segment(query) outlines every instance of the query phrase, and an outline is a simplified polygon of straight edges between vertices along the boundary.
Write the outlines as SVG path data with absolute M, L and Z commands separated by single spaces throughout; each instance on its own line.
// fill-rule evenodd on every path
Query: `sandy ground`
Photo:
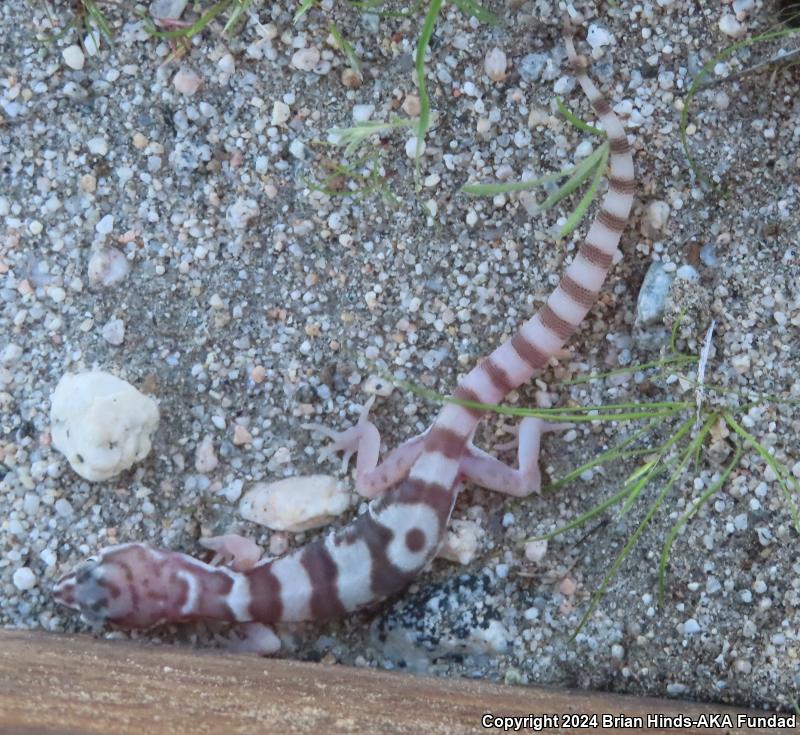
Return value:
M 405 128 L 368 141 L 360 170 L 375 164 L 395 202 L 374 191 L 348 197 L 313 190 L 342 154 L 327 142 L 329 128 L 414 114 L 413 56 L 422 16 L 365 16 L 324 2 L 293 25 L 294 4 L 259 4 L 235 38 L 223 39 L 219 21 L 194 41 L 185 58 L 162 66 L 171 47 L 148 36 L 138 15 L 108 11 L 117 38 L 76 67 L 74 30 L 55 42 L 40 4 L 9 0 L 0 6 L 0 622 L 9 627 L 86 630 L 72 613 L 55 605 L 48 590 L 59 575 L 101 545 L 134 539 L 199 554 L 199 536 L 237 530 L 269 546 L 269 532 L 239 518 L 234 498 L 254 481 L 338 470 L 338 461 L 318 466 L 320 442 L 299 427 L 309 419 L 340 428 L 355 420 L 374 376 L 385 372 L 446 394 L 464 371 L 515 328 L 550 291 L 587 225 L 564 242 L 553 235 L 575 201 L 532 215 L 536 194 L 477 199 L 457 193 L 463 183 L 546 174 L 568 166 L 595 141 L 566 124 L 555 108 L 556 95 L 588 120 L 591 113 L 563 64 L 559 8 L 548 0 L 492 6 L 504 22 L 494 26 L 467 19 L 456 6 L 444 6 L 429 52 L 427 76 L 435 122 L 427 137 L 417 193 Z M 521 683 L 545 683 L 790 710 L 800 681 L 800 566 L 789 504 L 772 470 L 752 448 L 675 541 L 663 606 L 656 602 L 658 558 L 669 529 L 713 483 L 732 456 L 735 438 L 715 423 L 699 457 L 676 482 L 578 637 L 572 633 L 611 564 L 664 486 L 662 476 L 623 517 L 612 511 L 551 542 L 541 561 L 525 559 L 525 539 L 557 528 L 615 492 L 642 458 L 598 468 L 552 493 L 513 502 L 476 488 L 462 494 L 453 516 L 479 525 L 478 553 L 466 566 L 440 560 L 404 595 L 346 620 L 284 631 L 287 656 Z M 727 410 L 790 473 L 800 474 L 798 376 L 800 181 L 798 71 L 777 66 L 720 82 L 778 51 L 781 42 L 755 45 L 716 67 L 692 107 L 689 144 L 711 187 L 693 177 L 679 142 L 679 118 L 688 85 L 703 64 L 740 33 L 754 33 L 774 23 L 773 7 L 739 0 L 733 6 L 662 0 L 651 5 L 622 2 L 601 11 L 585 4 L 580 46 L 594 57 L 592 72 L 629 126 L 639 179 L 633 224 L 623 238 L 623 252 L 598 305 L 561 359 L 511 402 L 529 406 L 547 386 L 556 405 L 693 400 L 692 369 L 631 371 L 586 383 L 564 384 L 579 377 L 661 359 L 679 311 L 678 349 L 697 355 L 712 318 L 717 322 L 706 375 L 709 407 Z M 61 375 L 93 367 L 109 370 L 159 399 L 161 422 L 148 458 L 113 480 L 88 484 L 50 445 L 49 398 Z M 603 422 L 546 439 L 542 467 L 554 481 L 636 431 L 635 423 Z M 437 406 L 401 389 L 378 399 L 372 414 L 388 447 L 426 428 Z M 651 324 L 635 324 L 637 299 L 650 264 L 660 263 L 669 292 Z M 113 286 L 92 285 L 87 272 L 92 252 L 110 245 L 126 256 L 131 272 Z M 362 60 L 363 84 L 350 88 L 345 57 L 326 41 L 334 21 Z M 213 630 L 184 626 L 139 635 L 212 645 Z M 508 57 L 506 79 L 493 81 L 485 74 L 484 56 L 496 46 Z M 197 446 L 209 435 L 219 464 L 205 474 L 195 468 Z M 289 63 L 299 49 L 317 49 L 320 62 L 309 72 Z M 509 440 L 491 420 L 478 437 L 483 447 Z M 663 443 L 671 425 L 663 421 L 637 447 Z M 364 186 L 346 176 L 326 183 L 331 190 Z M 234 444 L 235 426 L 245 426 L 253 441 Z M 292 546 L 315 536 L 293 535 Z M 754 407 L 753 396 L 774 396 Z

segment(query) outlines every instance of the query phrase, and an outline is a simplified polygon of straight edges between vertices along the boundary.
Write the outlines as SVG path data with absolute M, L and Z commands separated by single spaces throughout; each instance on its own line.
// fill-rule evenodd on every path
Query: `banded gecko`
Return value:
M 329 449 L 356 455 L 356 490 L 370 500 L 366 511 L 348 526 L 276 559 L 259 561 L 256 544 L 239 536 L 223 536 L 205 541 L 226 564 L 207 564 L 186 554 L 157 549 L 138 542 L 107 547 L 61 578 L 55 586 L 55 599 L 94 623 L 109 622 L 125 628 L 145 628 L 161 623 L 209 618 L 250 625 L 249 634 L 261 637 L 267 650 L 275 649 L 263 626 L 274 623 L 322 619 L 346 614 L 400 591 L 431 561 L 444 538 L 456 497 L 465 480 L 519 498 L 539 489 L 538 459 L 541 434 L 554 427 L 537 418 L 523 418 L 518 433 L 518 469 L 513 469 L 473 445 L 472 440 L 483 410 L 447 402 L 426 432 L 398 446 L 378 465 L 379 433 L 368 418 L 369 402 L 355 425 L 339 433 L 313 426 L 334 439 Z M 516 333 L 470 371 L 459 383 L 452 396 L 465 401 L 494 405 L 542 369 L 578 327 L 596 299 L 613 260 L 630 213 L 635 186 L 632 151 L 620 121 L 586 72 L 586 59 L 577 55 L 569 32 L 565 39 L 570 65 L 606 131 L 610 146 L 610 173 L 607 192 L 586 237 L 558 285 L 541 308 Z

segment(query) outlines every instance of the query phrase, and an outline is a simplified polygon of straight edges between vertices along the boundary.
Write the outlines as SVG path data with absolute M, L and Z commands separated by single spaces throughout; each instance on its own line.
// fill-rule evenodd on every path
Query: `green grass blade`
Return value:
M 625 559 L 663 503 L 668 493 L 682 474 L 694 450 L 695 445 L 702 444 L 710 428 L 710 422 L 707 422 L 682 453 L 680 461 L 666 484 L 659 493 L 644 518 L 637 527 L 615 559 L 592 598 L 588 607 L 571 637 L 572 641 L 584 626 L 604 595 L 611 581 Z
M 703 65 L 697 76 L 693 79 L 685 98 L 681 114 L 679 128 L 679 137 L 685 154 L 690 167 L 699 180 L 707 184 L 712 182 L 701 172 L 689 148 L 687 131 L 690 107 L 694 98 L 700 90 L 703 81 L 719 62 L 725 60 L 738 50 L 759 42 L 782 37 L 800 32 L 798 28 L 787 28 L 761 34 L 748 39 L 741 40 L 725 48 Z
M 430 42 L 443 0 L 431 0 L 422 27 L 416 50 L 415 65 L 415 70 L 419 96 L 420 114 L 416 131 L 415 174 L 416 190 L 420 191 L 420 162 L 423 143 L 430 124 L 430 104 L 425 77 L 425 52 Z
M 453 0 L 454 3 L 467 18 L 473 17 L 477 18 L 480 22 L 495 25 L 499 25 L 500 21 L 496 15 L 483 7 L 473 0 Z
M 700 358 L 695 355 L 679 354 L 669 356 L 661 360 L 644 363 L 640 363 L 600 373 L 595 373 L 551 384 L 554 387 L 563 387 L 580 384 L 611 377 L 622 374 L 637 372 L 653 368 L 665 368 L 674 365 L 678 365 L 697 362 Z
M 234 0 L 233 4 L 235 6 L 228 19 L 223 29 L 223 35 L 231 35 L 236 27 L 242 19 L 244 15 L 248 10 L 253 1 L 254 0 Z
M 94 22 L 97 28 L 109 43 L 113 41 L 113 32 L 104 15 L 94 0 L 83 0 L 84 6 L 88 14 Z
M 586 133 L 602 137 L 605 136 L 604 132 L 598 128 L 585 122 L 576 116 L 564 103 L 560 98 L 556 98 L 556 102 L 559 112 L 565 117 L 567 121 L 580 130 Z
M 527 541 L 545 540 L 549 541 L 556 537 L 581 526 L 599 515 L 610 507 L 622 501 L 625 496 L 629 493 L 629 488 L 623 485 L 623 488 L 616 493 L 582 514 L 572 521 L 547 534 L 531 537 Z
M 313 6 L 316 2 L 316 0 L 301 0 L 300 4 L 298 8 L 293 17 L 293 23 L 296 24 Z
M 786 476 L 783 469 L 777 461 L 770 455 L 768 450 L 753 436 L 748 432 L 729 414 L 725 412 L 724 417 L 726 422 L 734 431 L 756 450 L 774 472 L 790 508 L 790 512 L 796 530 L 800 533 L 800 513 L 792 495 L 797 493 L 797 484 L 790 478 Z
M 339 49 L 345 56 L 352 71 L 359 76 L 361 75 L 360 63 L 353 47 L 344 37 L 335 24 L 331 23 L 329 26 L 329 31 L 336 43 Z
M 625 454 L 624 450 L 650 431 L 656 424 L 661 422 L 663 418 L 659 417 L 649 420 L 646 425 L 618 444 L 596 456 L 579 467 L 572 470 L 563 477 L 543 488 L 542 491 L 552 491 L 572 482 L 577 479 L 585 472 L 610 461 L 622 458 Z M 652 448 L 635 451 L 649 454 L 653 452 Z
M 686 524 L 709 499 L 724 485 L 734 468 L 738 465 L 743 453 L 742 446 L 737 446 L 735 456 L 720 476 L 692 505 L 671 528 L 663 546 L 659 562 L 658 583 L 659 590 L 658 594 L 659 604 L 663 604 L 665 588 L 666 569 L 671 549 L 679 533 Z
M 154 37 L 165 39 L 171 39 L 190 38 L 204 30 L 213 20 L 227 9 L 232 4 L 233 0 L 221 0 L 214 5 L 196 21 L 188 27 L 170 31 L 159 30 L 147 15 L 142 14 L 146 30 Z
M 602 158 L 596 169 L 594 176 L 589 188 L 559 231 L 559 237 L 564 238 L 576 229 L 594 198 L 600 181 L 604 174 L 608 160 L 609 152 L 609 147 L 607 142 L 600 150 L 604 151 Z
M 557 181 L 568 176 L 572 176 L 578 167 L 572 167 L 556 173 L 543 176 L 532 180 L 498 183 L 474 184 L 468 184 L 461 187 L 460 191 L 468 195 L 483 196 L 492 196 L 498 194 L 532 190 L 546 183 Z
M 601 162 L 608 147 L 607 143 L 595 150 L 575 167 L 569 179 L 560 187 L 554 192 L 548 196 L 542 204 L 537 207 L 537 212 L 541 212 L 549 209 L 582 185 Z

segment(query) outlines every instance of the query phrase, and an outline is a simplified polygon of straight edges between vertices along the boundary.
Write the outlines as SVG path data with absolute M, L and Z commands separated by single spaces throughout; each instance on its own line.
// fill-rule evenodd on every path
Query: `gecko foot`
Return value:
M 355 424 L 342 431 L 335 431 L 323 425 L 314 423 L 302 424 L 302 428 L 320 433 L 333 441 L 319 453 L 319 460 L 323 461 L 332 454 L 339 451 L 343 452 L 342 467 L 344 472 L 352 456 L 357 453 L 357 461 L 359 465 L 370 465 L 367 469 L 373 469 L 377 464 L 380 441 L 379 431 L 369 419 L 369 412 L 375 400 L 373 395 L 363 406 L 358 420 Z
M 199 539 L 200 545 L 216 553 L 210 563 L 214 565 L 225 565 L 236 571 L 246 571 L 254 566 L 262 556 L 262 550 L 252 539 L 236 534 L 227 534 L 218 536 Z
M 281 641 L 270 626 L 256 622 L 237 624 L 232 630 L 230 638 L 225 640 L 227 652 L 236 653 L 252 653 L 262 656 L 272 655 L 278 652 L 281 646 Z

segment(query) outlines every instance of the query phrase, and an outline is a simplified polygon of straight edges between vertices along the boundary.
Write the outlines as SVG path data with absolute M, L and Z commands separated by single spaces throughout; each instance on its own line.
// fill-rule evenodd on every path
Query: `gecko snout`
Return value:
M 112 613 L 119 614 L 120 610 L 112 610 L 112 596 L 115 591 L 115 585 L 107 580 L 103 565 L 97 557 L 89 557 L 71 572 L 60 578 L 54 588 L 54 597 L 57 602 L 80 612 L 82 617 L 90 623 L 100 623 L 117 616 Z

